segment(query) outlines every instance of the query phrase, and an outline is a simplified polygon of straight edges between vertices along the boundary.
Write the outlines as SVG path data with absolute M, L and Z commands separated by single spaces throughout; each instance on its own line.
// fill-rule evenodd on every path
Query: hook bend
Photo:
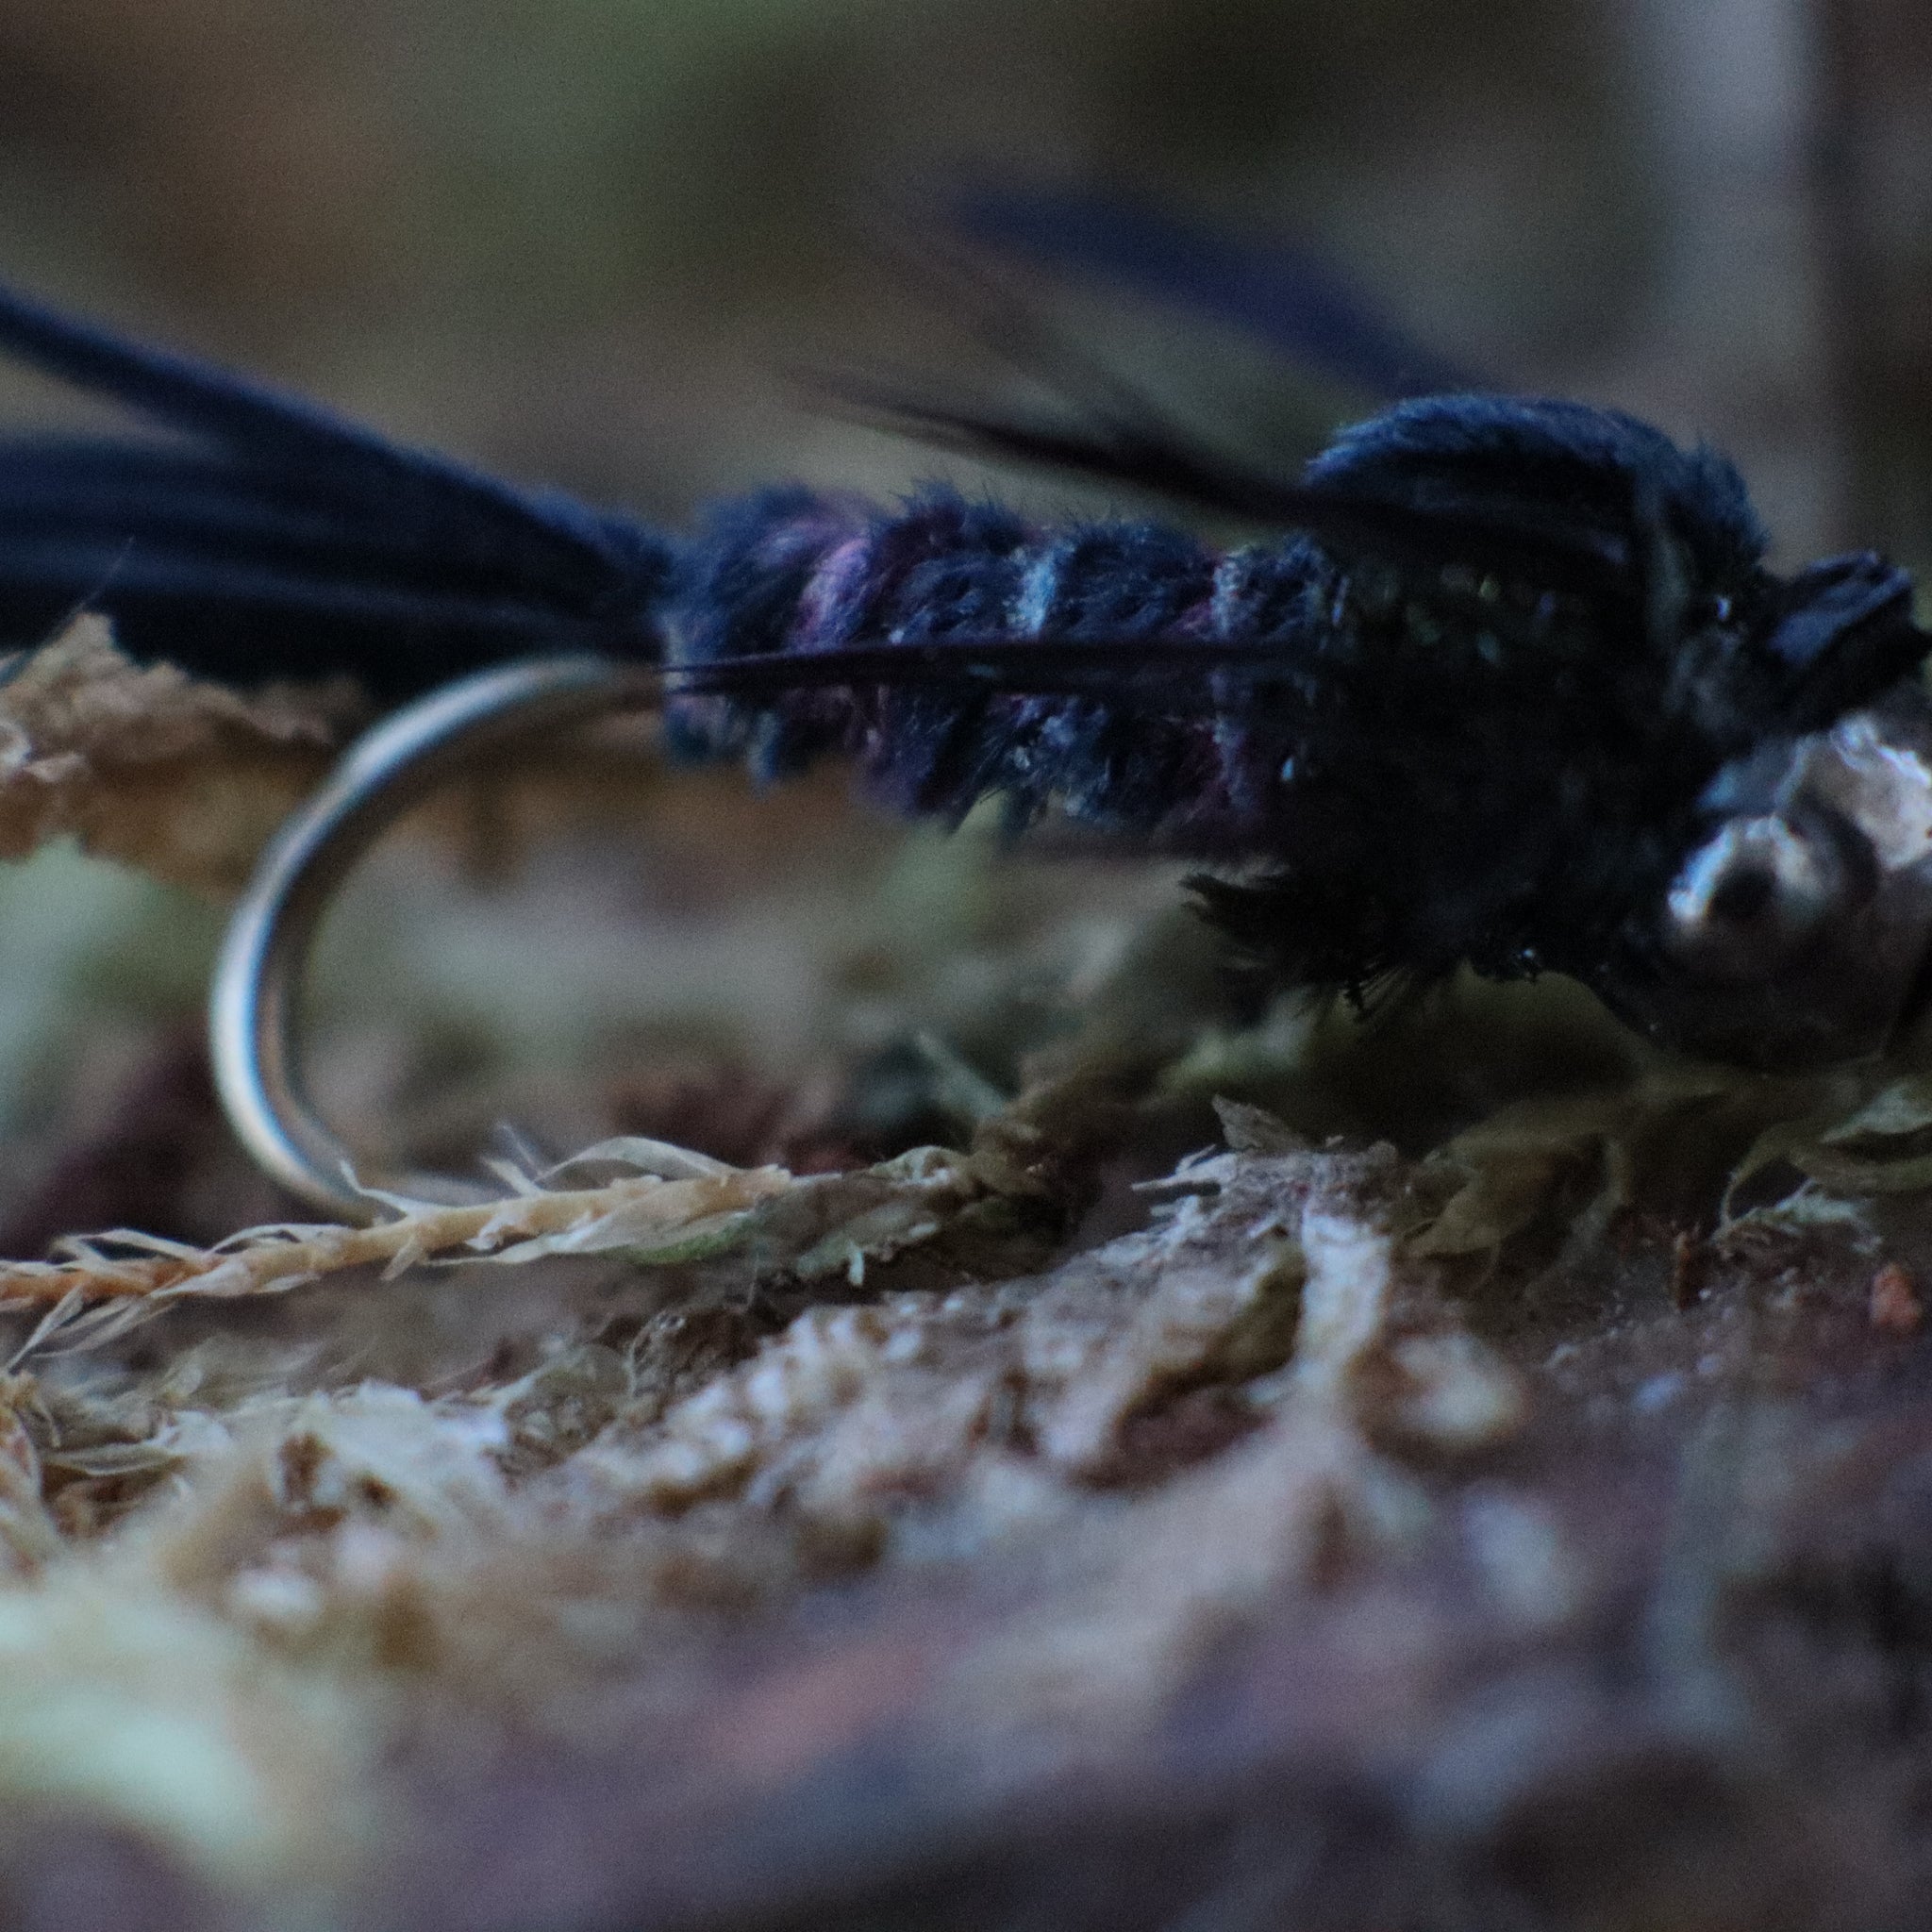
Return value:
M 302 1084 L 295 1038 L 296 1008 L 316 929 L 337 890 L 366 850 L 399 816 L 479 756 L 544 731 L 583 723 L 605 712 L 657 703 L 659 680 L 640 667 L 589 653 L 522 660 L 458 680 L 386 717 L 353 744 L 319 791 L 286 821 L 268 847 L 231 917 L 213 978 L 209 1008 L 209 1040 L 215 1080 L 226 1116 L 249 1152 L 271 1175 L 321 1209 L 355 1224 L 377 1219 L 382 1204 L 355 1184 L 351 1153 L 317 1113 Z M 475 1200 L 479 1191 L 446 1177 L 411 1175 L 382 1183 L 387 1189 L 438 1201 Z

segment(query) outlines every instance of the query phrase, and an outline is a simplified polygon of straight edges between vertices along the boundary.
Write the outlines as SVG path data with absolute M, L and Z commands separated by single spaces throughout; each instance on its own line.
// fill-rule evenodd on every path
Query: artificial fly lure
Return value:
M 1288 984 L 1363 999 L 1468 967 L 1494 978 L 1571 974 L 1653 1041 L 1763 1068 L 1800 1068 L 1878 1051 L 1915 1017 L 1932 987 L 1932 708 L 1917 676 L 1932 637 L 1913 625 L 1908 577 L 1868 552 L 1777 575 L 1738 471 L 1625 415 L 1577 404 L 1470 392 L 1414 397 L 1342 432 L 1291 482 L 1224 460 L 1150 417 L 1110 405 L 1076 430 L 883 402 L 902 423 L 982 452 L 1050 461 L 1191 502 L 1270 533 L 1227 549 L 1154 521 L 1039 525 L 1005 508 L 931 490 L 894 508 L 794 488 L 726 505 L 686 538 L 400 447 L 319 408 L 0 291 L 0 349 L 153 420 L 172 440 L 26 438 L 0 443 L 0 641 L 30 646 L 78 606 L 107 612 L 125 651 L 233 683 L 353 674 L 391 713 L 284 834 L 238 914 L 214 999 L 217 1069 L 243 1137 L 286 1181 L 345 1213 L 367 1204 L 337 1179 L 341 1151 L 307 1110 L 291 1071 L 290 1000 L 317 909 L 371 829 L 479 743 L 617 704 L 661 703 L 669 741 L 686 757 L 741 758 L 773 780 L 837 753 L 888 808 L 951 824 L 991 796 L 1019 828 L 1048 810 L 1215 869 L 1192 883 L 1205 913 Z

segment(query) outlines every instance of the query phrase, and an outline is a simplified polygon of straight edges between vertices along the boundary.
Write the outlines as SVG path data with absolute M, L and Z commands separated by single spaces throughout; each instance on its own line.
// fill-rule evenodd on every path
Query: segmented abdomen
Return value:
M 666 620 L 669 661 L 689 665 L 742 656 L 958 639 L 1108 643 L 1150 638 L 1280 642 L 1285 666 L 1308 660 L 1337 589 L 1334 568 L 1301 540 L 1219 553 L 1189 535 L 1153 524 L 1122 522 L 1044 529 L 1004 508 L 933 491 L 890 515 L 861 503 L 791 490 L 728 506 L 691 548 Z M 1272 716 L 1236 695 L 1217 706 L 1196 679 L 1179 703 L 1174 680 L 1124 671 L 1106 697 L 1031 695 L 951 682 L 924 687 L 802 690 L 756 708 L 716 697 L 675 699 L 669 714 L 674 741 L 687 756 L 745 756 L 760 776 L 790 775 L 827 752 L 854 758 L 867 791 L 898 811 L 956 821 L 982 798 L 998 792 L 1022 823 L 1054 800 L 1080 820 L 1134 831 L 1206 856 L 1253 849 L 1273 809 L 1297 736 L 1276 686 Z

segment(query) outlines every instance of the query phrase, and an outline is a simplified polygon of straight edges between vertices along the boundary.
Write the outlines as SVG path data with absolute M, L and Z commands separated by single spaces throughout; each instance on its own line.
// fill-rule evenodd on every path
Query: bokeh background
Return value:
M 1788 558 L 1857 543 L 1932 562 L 1932 17 L 1910 0 L 0 0 L 0 273 L 125 324 L 295 383 L 394 432 L 675 522 L 715 494 L 791 476 L 885 492 L 945 473 L 1049 507 L 1093 505 L 1071 486 L 974 474 L 808 407 L 795 373 L 822 366 L 902 368 L 995 395 L 1017 379 L 880 253 L 878 232 L 964 180 L 1098 192 L 1263 246 L 1287 240 L 1324 253 L 1391 322 L 1500 385 L 1620 404 L 1740 458 Z M 807 1158 L 941 1130 L 979 1079 L 996 1088 L 1130 946 L 1155 890 L 1129 870 L 1050 879 L 848 824 L 829 787 L 775 814 L 723 789 L 690 792 L 636 848 L 569 839 L 492 897 L 432 852 L 375 868 L 323 976 L 324 1087 L 366 1133 L 414 1107 L 417 1141 L 461 1142 L 489 1113 L 532 1117 L 549 1145 L 608 1124 L 691 1132 L 730 1154 Z M 182 1162 L 211 1135 L 193 1028 L 219 910 L 65 852 L 0 876 L 0 1246 L 154 1212 L 207 1235 L 252 1203 L 230 1162 L 183 1208 Z M 1084 341 L 1218 434 L 1294 458 L 1312 425 L 1372 407 L 1213 325 L 1070 277 L 1040 280 L 1039 300 Z M 25 420 L 69 407 L 31 382 L 8 379 L 0 402 Z M 630 1097 L 583 1101 L 582 1068 Z

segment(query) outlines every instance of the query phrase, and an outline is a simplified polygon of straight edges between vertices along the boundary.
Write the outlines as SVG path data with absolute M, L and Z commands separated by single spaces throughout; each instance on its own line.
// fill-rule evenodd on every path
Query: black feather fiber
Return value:
M 125 339 L 0 286 L 0 351 L 124 405 L 176 440 L 25 438 L 0 443 L 0 639 L 30 643 L 79 607 L 108 611 L 125 648 L 237 684 L 275 677 L 356 676 L 379 699 L 396 702 L 494 659 L 525 654 L 535 642 L 649 653 L 649 616 L 671 573 L 672 548 L 659 535 L 553 492 L 526 491 L 434 454 L 407 449 L 317 406 L 191 358 Z

